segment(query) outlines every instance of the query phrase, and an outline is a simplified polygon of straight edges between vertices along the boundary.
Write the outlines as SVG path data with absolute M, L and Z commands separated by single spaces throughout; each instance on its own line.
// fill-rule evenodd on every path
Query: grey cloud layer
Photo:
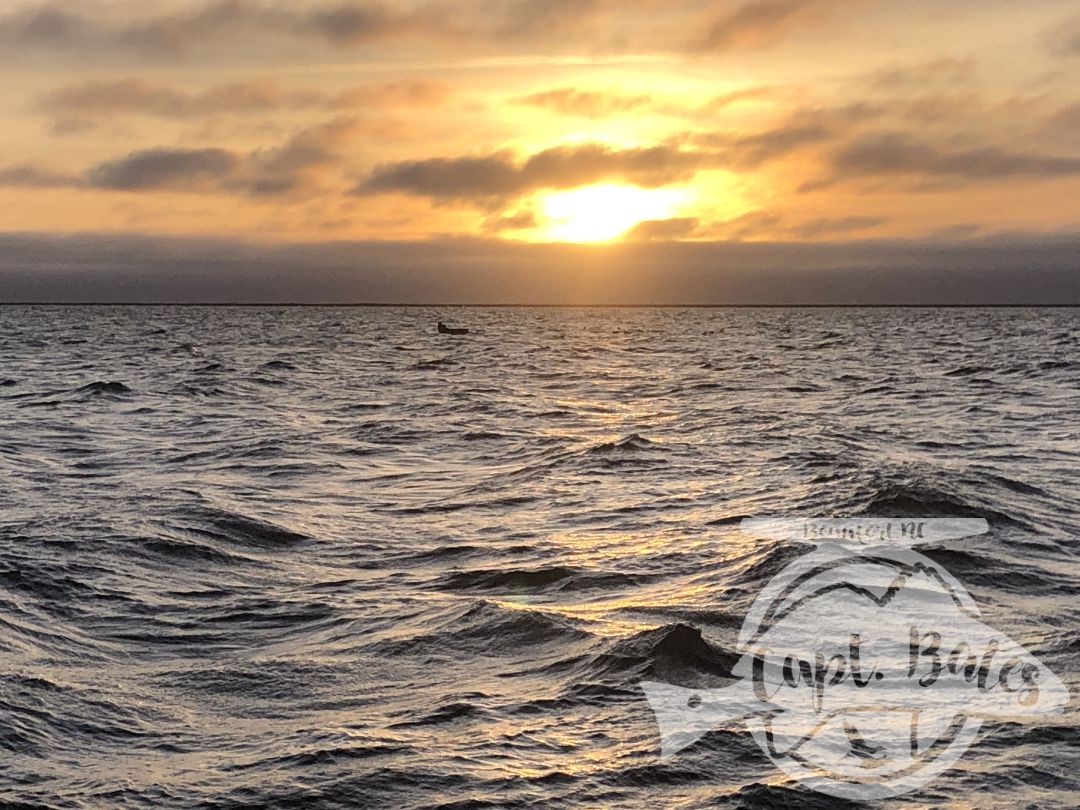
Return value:
M 302 130 L 279 147 L 242 153 L 219 148 L 150 148 L 135 151 L 125 156 L 103 162 L 80 174 L 66 174 L 30 165 L 18 165 L 0 168 L 0 186 L 46 188 L 65 187 L 130 192 L 177 191 L 207 193 L 240 193 L 258 196 L 282 195 L 317 190 L 324 173 L 338 171 L 344 162 L 343 150 L 355 137 L 356 122 L 351 119 L 338 119 L 328 123 Z
M 1024 235 L 962 243 L 911 240 L 812 244 L 716 243 L 646 243 L 598 248 L 463 239 L 422 242 L 354 242 L 296 245 L 262 245 L 221 240 L 50 234 L 0 234 L 0 287 L 5 301 L 286 302 L 488 303 L 797 304 L 880 303 L 891 304 L 1080 303 L 1080 277 L 1075 268 L 1080 236 Z M 625 283 L 589 289 L 586 298 L 576 297 L 582 272 L 614 269 Z
M 448 84 L 434 80 L 411 79 L 388 83 L 354 87 L 336 92 L 288 88 L 268 79 L 217 85 L 202 91 L 187 91 L 167 84 L 153 83 L 136 78 L 114 80 L 96 80 L 63 86 L 41 96 L 36 103 L 38 109 L 58 119 L 91 120 L 133 114 L 179 119 L 222 114 L 268 113 L 307 109 L 336 111 L 367 108 L 380 109 L 391 107 L 426 107 L 441 104 L 453 90 Z
M 776 35 L 798 15 L 808 7 L 814 5 L 815 0 L 756 0 L 719 17 L 713 22 L 698 43 L 698 48 L 711 50 L 726 49 L 743 44 L 748 40 L 760 39 Z
M 207 42 L 262 35 L 321 40 L 336 45 L 346 45 L 423 30 L 435 24 L 430 16 L 404 13 L 378 2 L 347 2 L 311 4 L 238 0 L 212 0 L 208 2 L 175 3 L 150 13 L 141 12 L 131 3 L 109 7 L 102 3 L 73 4 L 54 2 L 14 11 L 0 19 L 0 42 L 10 46 L 87 49 L 119 49 L 148 53 L 177 54 Z
M 0 168 L 0 187 L 35 188 L 61 188 L 79 186 L 82 182 L 81 178 L 30 164 L 19 164 Z
M 508 153 L 476 157 L 442 158 L 394 163 L 376 168 L 355 190 L 360 194 L 399 192 L 443 200 L 473 201 L 516 197 L 542 189 L 575 187 L 604 180 L 621 181 L 645 187 L 657 187 L 689 179 L 695 172 L 716 163 L 717 157 L 709 153 L 684 150 L 669 146 L 617 150 L 597 143 L 547 149 L 518 162 Z
M 807 146 L 827 140 L 831 134 L 827 127 L 792 125 L 749 135 L 713 134 L 694 134 L 672 139 L 671 143 L 642 148 L 616 149 L 598 144 L 563 146 L 541 151 L 520 162 L 508 153 L 399 162 L 378 167 L 355 189 L 358 194 L 398 192 L 442 200 L 480 201 L 518 197 L 542 189 L 575 187 L 602 181 L 619 181 L 644 187 L 656 187 L 686 181 L 702 170 L 722 168 L 746 172 Z
M 90 187 L 125 191 L 174 188 L 178 186 L 195 189 L 206 187 L 216 188 L 237 171 L 242 162 L 240 157 L 224 149 L 164 149 L 158 148 L 135 152 L 126 157 L 104 163 L 90 170 L 87 176 L 87 183 Z
M 970 180 L 983 180 L 1019 177 L 1048 178 L 1080 174 L 1080 158 L 1009 150 L 994 146 L 960 149 L 937 146 L 899 132 L 865 136 L 850 143 L 838 151 L 832 159 L 832 167 L 838 177 L 915 175 Z
M 807 153 L 822 171 L 799 188 L 806 193 L 844 182 L 871 179 L 946 181 L 955 184 L 1019 178 L 1041 180 L 1080 175 L 1080 157 L 1010 149 L 995 145 L 956 147 L 947 139 L 922 139 L 902 131 L 852 133 L 849 124 L 863 116 L 844 109 L 794 116 L 788 123 L 756 133 L 688 133 L 654 146 L 621 149 L 597 143 L 558 146 L 522 158 L 510 152 L 401 161 L 377 166 L 351 190 L 354 195 L 402 193 L 443 202 L 462 202 L 489 208 L 546 189 L 572 188 L 607 180 L 652 188 L 690 181 L 698 172 L 716 169 L 747 173 L 798 153 Z M 178 190 L 257 194 L 284 194 L 317 188 L 324 174 L 345 172 L 353 162 L 347 145 L 357 138 L 361 126 L 355 119 L 343 118 L 303 130 L 281 146 L 244 153 L 216 148 L 184 149 L 154 147 L 136 151 L 74 175 L 37 166 L 17 164 L 0 169 L 0 186 L 51 188 L 68 186 L 127 191 Z
M 501 51 L 510 43 L 562 44 L 573 40 L 600 46 L 617 29 L 620 33 L 604 47 L 637 47 L 682 51 L 689 47 L 713 50 L 764 46 L 798 27 L 800 21 L 813 25 L 812 11 L 852 0 L 756 0 L 721 3 L 703 12 L 697 0 L 680 0 L 662 5 L 650 0 L 423 0 L 411 3 L 376 0 L 313 0 L 304 3 L 279 0 L 212 0 L 145 5 L 130 2 L 110 3 L 100 1 L 78 3 L 49 2 L 18 8 L 0 17 L 0 46 L 10 49 L 51 49 L 106 54 L 113 52 L 173 58 L 219 45 L 266 40 L 305 42 L 343 48 L 404 38 L 461 46 L 482 43 Z M 682 19 L 672 30 L 653 22 L 659 14 Z

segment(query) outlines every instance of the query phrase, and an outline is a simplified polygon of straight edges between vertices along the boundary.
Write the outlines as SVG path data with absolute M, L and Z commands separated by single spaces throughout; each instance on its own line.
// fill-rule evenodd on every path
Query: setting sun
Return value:
M 543 219 L 540 234 L 544 239 L 566 242 L 602 242 L 616 239 L 641 222 L 668 219 L 686 202 L 687 192 L 681 189 L 664 188 L 652 189 L 606 184 L 547 194 L 541 204 Z

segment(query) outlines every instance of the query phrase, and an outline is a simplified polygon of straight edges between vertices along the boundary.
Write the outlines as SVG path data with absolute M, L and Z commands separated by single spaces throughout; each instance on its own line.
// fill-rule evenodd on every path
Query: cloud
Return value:
M 48 47 L 80 45 L 89 40 L 98 32 L 98 28 L 82 13 L 74 12 L 60 3 L 49 3 L 41 6 L 17 9 L 0 18 L 0 41 L 5 44 Z
M 223 149 L 183 149 L 155 148 L 133 152 L 125 157 L 100 164 L 88 173 L 88 182 L 91 187 L 102 189 L 132 191 L 170 189 L 195 190 L 219 187 L 238 170 L 241 160 L 236 154 Z
M 635 111 L 648 106 L 653 102 L 653 98 L 645 94 L 625 94 L 614 91 L 587 91 L 574 88 L 559 88 L 512 99 L 516 104 L 551 110 L 566 115 L 573 115 L 592 118 L 602 118 L 622 113 Z
M 637 113 L 648 111 L 661 115 L 692 119 L 709 118 L 735 105 L 745 102 L 780 98 L 783 92 L 775 86 L 751 86 L 717 95 L 702 104 L 682 104 L 644 93 L 626 93 L 614 89 L 598 90 L 584 90 L 573 87 L 562 87 L 513 98 L 512 103 L 548 110 L 565 115 L 598 119 L 626 113 Z
M 57 172 L 30 164 L 21 164 L 7 167 L 0 167 L 0 187 L 19 187 L 44 189 L 73 187 L 81 185 L 81 179 L 75 176 Z
M 872 216 L 847 216 L 845 217 L 815 219 L 792 228 L 791 233 L 799 238 L 812 239 L 823 236 L 833 236 L 861 231 L 870 230 L 888 222 L 888 218 Z
M 430 12 L 423 14 L 400 10 L 393 5 L 372 0 L 344 0 L 316 3 L 260 2 L 256 0 L 213 0 L 196 4 L 178 3 L 152 5 L 149 12 L 135 4 L 84 3 L 75 11 L 66 3 L 51 2 L 14 10 L 0 18 L 0 44 L 10 47 L 105 50 L 111 49 L 154 54 L 181 55 L 201 46 L 246 37 L 275 37 L 319 41 L 340 47 L 416 33 L 451 35 L 453 28 Z
M 454 86 L 442 81 L 427 79 L 408 79 L 400 81 L 377 85 L 370 85 L 353 88 L 334 95 L 331 103 L 338 107 L 372 107 L 376 108 L 395 107 L 436 107 L 444 103 L 454 92 Z
M 1057 55 L 1069 57 L 1080 57 L 1080 15 L 1076 15 L 1063 21 L 1052 29 L 1047 35 L 1051 49 Z
M 492 202 L 518 197 L 543 189 L 572 188 L 603 181 L 622 182 L 643 187 L 658 187 L 691 180 L 699 171 L 721 168 L 741 172 L 750 171 L 809 146 L 819 144 L 835 136 L 825 125 L 795 123 L 748 135 L 727 133 L 686 133 L 657 146 L 620 149 L 594 143 L 555 147 L 533 154 L 522 161 L 508 151 L 487 155 L 405 161 L 378 166 L 353 191 L 358 195 L 395 192 L 431 198 L 440 201 Z
M 444 82 L 418 79 L 354 87 L 338 92 L 288 88 L 270 80 L 248 81 L 217 85 L 200 92 L 185 91 L 166 84 L 155 84 L 137 77 L 113 80 L 95 80 L 62 86 L 41 96 L 36 101 L 36 108 L 53 117 L 61 129 L 85 130 L 101 119 L 111 119 L 123 115 L 141 115 L 172 119 L 186 119 L 223 115 L 279 113 L 307 109 L 336 111 L 369 109 L 377 111 L 395 107 L 434 107 L 444 102 L 454 88 Z
M 684 150 L 671 146 L 616 149 L 601 144 L 582 144 L 552 148 L 535 154 L 520 163 L 508 152 L 476 157 L 441 158 L 388 164 L 376 168 L 354 191 L 359 194 L 398 192 L 445 201 L 479 201 L 518 197 L 541 189 L 577 187 L 600 181 L 619 181 L 644 187 L 657 187 L 690 179 L 697 171 L 715 165 L 716 157 L 709 153 Z
M 246 35 L 269 35 L 323 41 L 339 48 L 416 33 L 448 33 L 448 29 L 431 16 L 396 10 L 392 5 L 376 1 L 326 2 L 317 4 L 253 2 L 249 0 L 215 0 L 195 10 L 184 10 L 139 21 L 113 34 L 120 43 L 155 52 L 182 53 L 206 41 L 230 39 Z
M 1080 303 L 1080 275 L 1075 272 L 1080 236 L 1032 233 L 964 241 L 915 240 L 858 242 L 768 243 L 663 242 L 605 246 L 541 245 L 486 239 L 438 239 L 413 242 L 253 243 L 211 238 L 172 238 L 124 235 L 41 233 L 0 233 L 0 286 L 4 301 L 117 302 L 387 303 L 642 304 L 985 304 Z M 583 275 L 610 279 L 611 267 L 618 267 L 620 283 L 580 287 Z
M 342 3 L 316 9 L 304 17 L 299 18 L 299 30 L 311 32 L 337 45 L 350 45 L 369 40 L 409 32 L 423 27 L 420 18 L 394 11 L 388 6 L 378 3 Z
M 691 236 L 698 229 L 700 222 L 699 218 L 684 217 L 659 220 L 643 221 L 632 228 L 625 237 L 627 241 L 674 241 Z
M 441 199 L 469 199 L 515 195 L 528 190 L 528 185 L 523 178 L 519 169 L 508 154 L 475 157 L 441 158 L 385 164 L 375 169 L 354 191 L 358 194 L 369 194 L 387 192 L 398 192 Z
M 519 38 L 546 37 L 576 33 L 588 27 L 599 15 L 605 4 L 602 0 L 515 0 L 506 7 L 503 23 L 498 28 L 497 34 Z
M 825 127 L 813 125 L 803 126 L 796 125 L 778 128 L 758 134 L 738 138 L 730 145 L 730 160 L 733 165 L 744 170 L 756 168 L 766 163 L 810 145 L 820 144 L 832 137 L 832 132 Z
M 139 150 L 95 165 L 81 175 L 71 175 L 31 166 L 18 165 L 0 169 L 0 187 L 87 188 L 106 191 L 135 192 L 164 191 L 206 193 L 241 193 L 253 196 L 278 196 L 299 193 L 315 193 L 344 167 L 346 147 L 357 137 L 358 125 L 354 119 L 342 118 L 301 130 L 279 146 L 245 153 L 219 148 L 183 148 L 157 147 Z
M 140 79 L 124 79 L 112 81 L 95 81 L 66 86 L 50 92 L 38 99 L 36 106 L 49 114 L 67 116 L 110 116 L 120 113 L 136 112 L 167 117 L 183 117 L 192 102 L 187 95 L 166 86 L 153 85 Z
M 160 0 L 150 3 L 127 0 L 85 0 L 77 4 L 51 0 L 0 12 L 0 47 L 9 52 L 51 50 L 113 58 L 133 55 L 167 60 L 212 54 L 234 56 L 279 52 L 282 45 L 323 46 L 341 50 L 405 40 L 458 49 L 479 47 L 502 52 L 517 50 L 524 45 L 544 54 L 562 46 L 587 44 L 592 49 L 683 52 L 691 39 L 697 50 L 723 50 L 770 45 L 803 21 L 813 22 L 816 12 L 849 0 L 752 0 L 732 11 L 729 3 L 703 23 L 707 33 L 701 37 L 700 0 L 533 0 L 295 0 Z
M 697 228 L 696 237 L 737 241 L 787 240 L 791 239 L 816 241 L 824 237 L 846 237 L 859 232 L 871 230 L 889 222 L 887 217 L 858 215 L 816 218 L 801 222 L 791 222 L 791 215 L 772 210 L 757 210 L 727 220 L 712 222 Z
M 752 0 L 733 10 L 724 9 L 718 17 L 709 21 L 705 33 L 694 41 L 694 49 L 708 51 L 724 51 L 737 49 L 758 48 L 773 44 L 802 21 L 811 21 L 814 13 L 843 0 Z
M 977 181 L 1016 177 L 1049 178 L 1080 174 L 1080 158 L 1008 150 L 993 146 L 961 149 L 939 147 L 901 133 L 887 133 L 864 136 L 844 146 L 831 159 L 836 179 L 870 176 L 920 175 Z
M 758 240 L 775 237 L 780 231 L 783 219 L 779 213 L 766 210 L 756 210 L 727 220 L 715 221 L 699 227 L 699 236 L 715 240 L 727 240 L 737 242 L 748 240 Z
M 868 76 L 867 83 L 870 88 L 877 91 L 896 92 L 924 91 L 929 87 L 943 85 L 951 90 L 961 85 L 968 85 L 976 81 L 978 64 L 974 58 L 941 57 L 914 64 L 887 67 L 875 71 Z
M 248 158 L 247 175 L 243 184 L 249 192 L 261 195 L 283 194 L 318 187 L 323 176 L 336 170 L 344 161 L 343 151 L 355 138 L 358 132 L 358 123 L 353 119 L 343 118 L 302 130 L 281 146 L 272 150 L 255 152 Z
M 755 169 L 769 162 L 791 154 L 805 147 L 820 144 L 834 137 L 832 128 L 814 123 L 807 124 L 794 122 L 752 134 L 736 134 L 724 132 L 712 133 L 690 133 L 683 138 L 690 143 L 723 153 L 726 167 L 743 171 Z
M 1069 129 L 1080 129 L 1080 103 L 1076 103 L 1068 106 L 1060 110 L 1052 117 L 1052 124 Z
M 699 115 L 706 115 L 722 111 L 741 102 L 777 98 L 780 94 L 779 88 L 769 85 L 760 85 L 743 88 L 717 95 L 696 110 Z
M 533 229 L 539 227 L 540 221 L 535 211 L 528 209 L 524 209 L 512 213 L 493 216 L 486 219 L 483 225 L 483 232 L 493 234 Z
M 318 43 L 342 49 L 403 38 L 450 43 L 485 41 L 496 45 L 508 39 L 544 41 L 596 31 L 601 15 L 625 13 L 627 4 L 604 0 L 433 0 L 421 4 L 385 0 L 207 0 L 197 3 L 174 0 L 152 4 L 101 0 L 75 5 L 54 0 L 14 10 L 0 17 L 0 44 L 9 48 L 42 48 L 135 53 L 147 56 L 182 56 L 225 43 L 283 41 Z

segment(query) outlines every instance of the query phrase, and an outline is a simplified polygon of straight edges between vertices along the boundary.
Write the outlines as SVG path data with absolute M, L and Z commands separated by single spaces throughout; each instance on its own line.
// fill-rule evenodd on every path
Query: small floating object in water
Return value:
M 447 327 L 441 320 L 438 324 L 438 331 L 440 334 L 457 335 L 465 335 L 469 334 L 469 330 L 464 328 L 453 328 Z

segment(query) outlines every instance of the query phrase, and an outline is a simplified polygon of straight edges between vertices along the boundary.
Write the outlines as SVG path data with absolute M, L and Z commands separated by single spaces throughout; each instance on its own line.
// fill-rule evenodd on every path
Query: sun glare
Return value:
M 641 222 L 671 218 L 686 200 L 687 192 L 678 188 L 647 189 L 629 186 L 609 185 L 596 185 L 546 195 L 541 202 L 543 221 L 541 232 L 543 238 L 555 241 L 586 243 L 611 241 L 621 236 Z

